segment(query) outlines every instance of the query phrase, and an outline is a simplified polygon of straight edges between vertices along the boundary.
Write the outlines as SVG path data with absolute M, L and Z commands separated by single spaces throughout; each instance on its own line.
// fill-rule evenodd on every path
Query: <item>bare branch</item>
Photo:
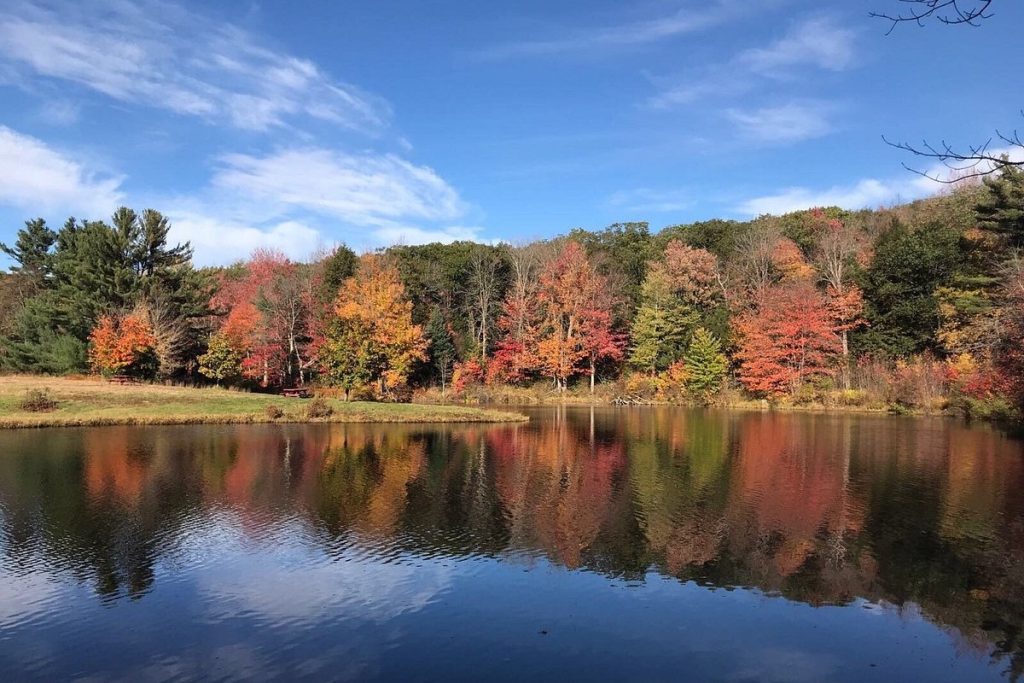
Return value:
M 887 34 L 892 33 L 898 25 L 905 23 L 914 23 L 921 27 L 928 19 L 934 19 L 944 24 L 978 26 L 982 20 L 989 19 L 993 15 L 989 10 L 993 0 L 899 0 L 907 10 L 892 14 L 884 12 L 870 12 L 870 16 L 892 22 Z

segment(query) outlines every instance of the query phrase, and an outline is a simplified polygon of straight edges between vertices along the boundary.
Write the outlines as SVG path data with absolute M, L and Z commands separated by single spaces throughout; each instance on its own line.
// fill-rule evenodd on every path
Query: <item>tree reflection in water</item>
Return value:
M 356 550 L 379 560 L 404 556 L 463 558 L 486 557 L 527 564 L 539 557 L 569 569 L 643 582 L 652 572 L 712 587 L 750 587 L 815 606 L 849 604 L 858 599 L 914 608 L 958 638 L 961 647 L 1005 658 L 1013 676 L 1024 668 L 1024 496 L 1021 443 L 995 432 L 946 421 L 688 411 L 671 409 L 556 409 L 537 411 L 531 424 L 511 426 L 235 426 L 141 429 L 128 427 L 7 433 L 0 436 L 0 501 L 2 506 L 3 572 L 45 571 L 91 585 L 103 600 L 142 599 L 153 588 L 159 561 L 188 549 L 190 530 L 218 515 L 230 515 L 250 542 L 270 542 L 281 529 L 296 524 L 308 545 L 327 555 Z

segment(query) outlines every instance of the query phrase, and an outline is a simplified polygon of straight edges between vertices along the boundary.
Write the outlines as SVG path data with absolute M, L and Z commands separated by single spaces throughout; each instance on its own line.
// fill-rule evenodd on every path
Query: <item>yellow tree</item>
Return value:
M 392 396 L 397 389 L 405 385 L 415 362 L 425 360 L 427 343 L 421 327 L 412 323 L 412 304 L 408 299 L 397 268 L 385 257 L 375 254 L 361 256 L 357 274 L 343 283 L 335 303 L 335 310 L 342 328 L 356 326 L 366 331 L 369 343 L 367 351 L 382 360 L 372 379 L 379 380 L 382 396 Z

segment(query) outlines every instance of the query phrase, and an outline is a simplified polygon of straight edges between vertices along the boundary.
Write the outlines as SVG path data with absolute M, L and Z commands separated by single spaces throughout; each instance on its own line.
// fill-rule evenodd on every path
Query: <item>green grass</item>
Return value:
M 84 426 L 122 424 L 165 424 L 315 422 L 425 423 L 493 422 L 524 421 L 526 417 L 518 413 L 457 406 L 355 402 L 326 399 L 332 410 L 331 417 L 312 420 L 304 415 L 310 400 L 211 388 L 199 389 L 150 385 L 119 386 L 97 379 L 79 379 L 21 376 L 0 377 L 0 428 L 59 426 Z M 56 410 L 39 413 L 22 410 L 20 405 L 30 389 L 45 389 L 57 402 Z M 271 405 L 279 407 L 285 415 L 277 420 L 267 416 L 267 407 Z

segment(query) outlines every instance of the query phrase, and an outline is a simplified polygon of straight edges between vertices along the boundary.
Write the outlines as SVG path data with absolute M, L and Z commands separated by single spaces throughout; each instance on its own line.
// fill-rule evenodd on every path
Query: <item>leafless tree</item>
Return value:
M 776 281 L 775 253 L 783 236 L 775 218 L 765 216 L 757 219 L 749 229 L 737 238 L 736 244 L 737 256 L 736 261 L 740 270 L 740 278 L 752 295 L 755 303 L 759 304 L 763 301 L 768 289 Z
M 502 257 L 498 250 L 484 245 L 477 245 L 470 257 L 470 271 L 468 281 L 468 300 L 470 319 L 474 332 L 474 337 L 479 344 L 481 362 L 486 361 L 489 344 L 489 334 L 494 324 L 495 310 L 499 303 L 500 287 L 500 278 L 502 267 Z
M 1018 131 L 1003 132 L 998 130 L 983 143 L 958 147 L 943 140 L 937 144 L 924 141 L 919 145 L 904 141 L 894 141 L 882 136 L 885 143 L 914 155 L 941 163 L 950 172 L 940 175 L 931 171 L 917 169 L 903 163 L 908 170 L 938 182 L 948 184 L 960 183 L 965 179 L 988 175 L 1008 166 L 1024 166 L 1024 144 Z M 871 16 L 890 22 L 887 35 L 892 33 L 898 25 L 912 23 L 922 27 L 931 20 L 948 25 L 966 25 L 976 27 L 994 15 L 991 9 L 993 0 L 899 0 L 900 12 L 870 12 Z M 1014 159 L 1001 148 L 1021 150 L 1022 154 Z

